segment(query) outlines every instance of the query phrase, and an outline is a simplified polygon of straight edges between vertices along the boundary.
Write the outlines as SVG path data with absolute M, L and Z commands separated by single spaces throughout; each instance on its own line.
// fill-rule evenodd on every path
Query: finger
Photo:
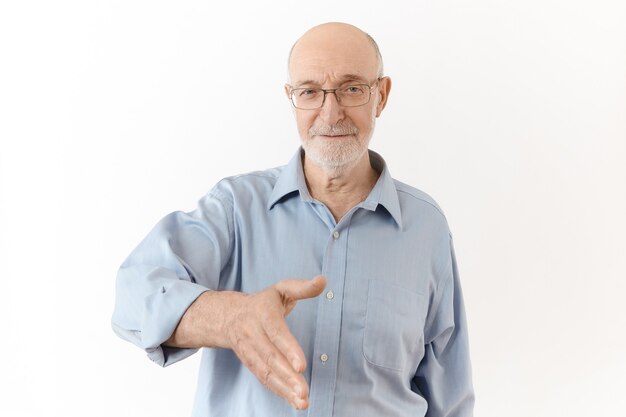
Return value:
M 268 371 L 266 382 L 269 385 L 274 384 L 281 389 L 286 396 L 280 395 L 287 400 L 308 400 L 309 389 L 308 384 L 302 374 L 293 373 L 287 374 L 290 376 L 280 375 L 287 369 L 281 367 L 284 365 L 276 366 L 268 365 L 269 373 Z
M 302 374 L 295 372 L 284 356 L 276 348 L 272 346 L 269 352 L 259 352 L 264 361 L 265 365 L 269 368 L 272 376 L 284 382 L 290 389 L 292 395 L 298 398 L 304 398 L 308 397 L 308 385 Z
M 303 391 L 300 383 L 303 381 L 302 375 L 293 369 L 291 364 L 281 351 L 273 344 L 263 329 L 259 328 L 255 335 L 240 345 L 237 354 L 241 353 L 245 362 L 242 360 L 247 367 L 259 374 L 260 380 L 265 384 L 261 371 L 255 371 L 256 368 L 263 368 L 264 371 L 270 371 L 291 384 L 294 389 L 294 393 L 298 394 Z
M 302 349 L 297 340 L 290 331 L 284 319 L 280 318 L 272 321 L 267 321 L 263 323 L 263 327 L 269 340 L 281 353 L 289 362 L 293 370 L 298 373 L 302 373 L 306 368 L 306 358 Z
M 260 333 L 250 344 L 250 349 L 254 351 L 258 359 L 270 369 L 272 373 L 289 383 L 293 388 L 295 394 L 301 396 L 308 393 L 308 386 L 303 376 L 297 371 L 293 369 L 292 365 L 284 354 L 274 344 L 267 334 Z M 301 351 L 299 344 L 295 342 L 296 347 Z
M 300 279 L 289 279 L 280 281 L 275 284 L 275 288 L 284 296 L 296 300 L 311 298 L 318 296 L 325 288 L 327 281 L 325 277 L 321 275 L 319 275 L 310 280 Z
M 304 409 L 308 407 L 308 388 L 307 391 L 307 395 L 305 396 L 295 395 L 289 385 L 284 382 L 281 378 L 278 378 L 274 373 L 270 373 L 267 378 L 267 387 L 273 392 L 288 401 L 290 405 L 299 410 Z
M 285 379 L 280 377 L 269 365 L 265 363 L 262 357 L 258 352 L 252 350 L 247 354 L 249 355 L 245 364 L 261 383 L 273 392 L 287 401 L 294 406 L 296 405 L 296 401 L 299 397 L 294 389 Z
M 308 401 L 308 384 L 301 374 L 294 372 L 284 356 L 272 345 L 265 335 L 259 335 L 255 342 L 247 344 L 241 351 L 242 361 L 255 375 L 260 382 L 281 397 L 297 408 L 305 406 Z

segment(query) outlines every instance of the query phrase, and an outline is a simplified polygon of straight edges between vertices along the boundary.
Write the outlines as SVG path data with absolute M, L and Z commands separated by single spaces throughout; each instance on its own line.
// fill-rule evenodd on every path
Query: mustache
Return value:
M 310 137 L 315 136 L 331 136 L 350 135 L 354 135 L 358 134 L 358 129 L 354 126 L 350 124 L 340 122 L 333 125 L 328 125 L 314 126 L 310 128 L 308 132 Z

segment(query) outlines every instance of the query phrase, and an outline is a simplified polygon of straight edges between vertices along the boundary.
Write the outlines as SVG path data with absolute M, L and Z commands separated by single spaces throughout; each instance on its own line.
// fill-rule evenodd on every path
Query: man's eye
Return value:
M 299 95 L 303 97 L 311 97 L 316 95 L 317 93 L 318 95 L 318 90 L 312 89 L 305 89 L 301 90 Z
M 349 86 L 344 89 L 345 93 L 353 95 L 361 94 L 364 92 L 364 88 L 360 86 Z

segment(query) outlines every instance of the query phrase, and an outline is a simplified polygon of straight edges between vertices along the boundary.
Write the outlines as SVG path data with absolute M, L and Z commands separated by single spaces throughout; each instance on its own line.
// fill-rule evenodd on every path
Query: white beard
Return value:
M 336 125 L 331 127 L 311 128 L 307 139 L 302 141 L 302 146 L 305 152 L 305 156 L 325 171 L 336 176 L 352 168 L 368 150 L 371 133 L 367 137 L 359 138 L 359 133 L 357 129 L 350 126 Z M 331 134 L 352 134 L 347 138 L 332 140 L 322 139 L 315 137 L 318 135 Z M 373 132 L 375 118 L 374 116 L 371 132 Z

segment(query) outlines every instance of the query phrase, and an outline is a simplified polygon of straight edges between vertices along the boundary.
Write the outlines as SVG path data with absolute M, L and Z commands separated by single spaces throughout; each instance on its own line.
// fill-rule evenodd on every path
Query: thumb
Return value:
M 286 298 L 294 300 L 298 300 L 316 297 L 323 291 L 326 286 L 327 281 L 325 277 L 321 275 L 319 275 L 310 280 L 302 279 L 291 279 L 283 280 L 275 284 L 275 288 Z

